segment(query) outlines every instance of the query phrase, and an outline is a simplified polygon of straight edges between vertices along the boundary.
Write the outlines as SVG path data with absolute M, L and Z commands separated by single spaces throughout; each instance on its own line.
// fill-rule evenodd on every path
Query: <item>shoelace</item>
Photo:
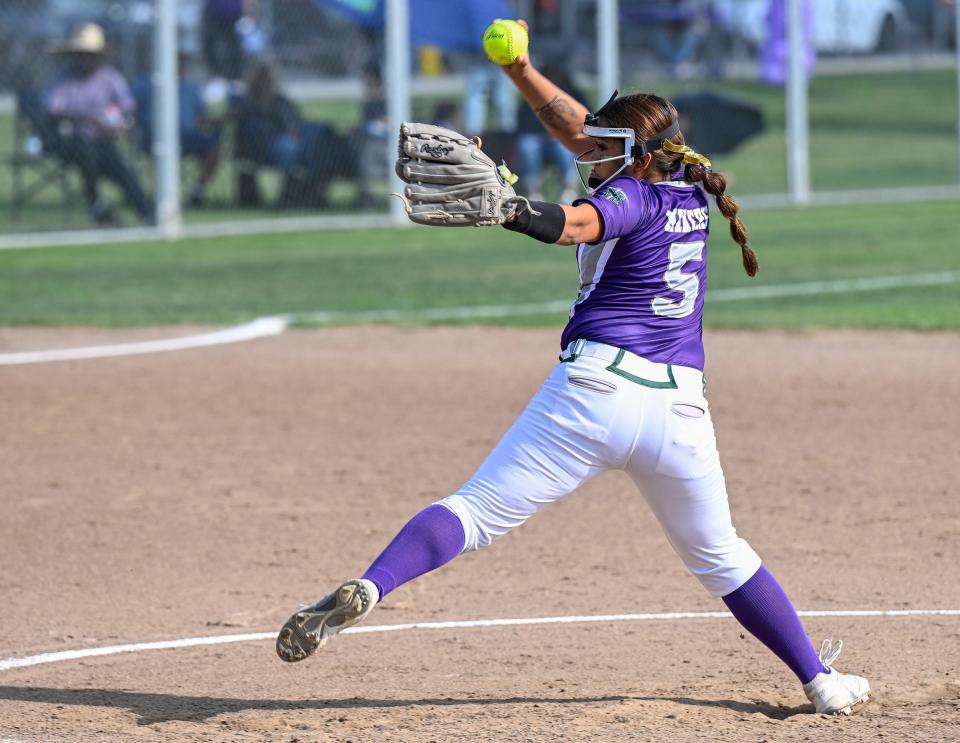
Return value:
M 819 658 L 821 662 L 825 667 L 830 668 L 832 664 L 839 656 L 842 650 L 843 644 L 842 639 L 835 642 L 828 638 L 823 641 L 819 654 Z

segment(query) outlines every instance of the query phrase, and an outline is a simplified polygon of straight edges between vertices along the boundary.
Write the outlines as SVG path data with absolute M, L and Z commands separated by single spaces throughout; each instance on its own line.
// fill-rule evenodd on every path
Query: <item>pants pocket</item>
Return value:
M 587 358 L 571 363 L 559 364 L 553 378 L 556 386 L 552 404 L 544 412 L 554 433 L 568 443 L 577 442 L 584 446 L 588 440 L 600 445 L 609 440 L 613 423 L 617 413 L 620 391 L 617 384 L 595 359 Z
M 602 394 L 614 394 L 617 390 L 617 386 L 612 382 L 591 376 L 575 374 L 568 375 L 568 383 L 586 390 Z
M 665 416 L 663 440 L 657 463 L 656 470 L 659 474 L 680 479 L 692 479 L 704 476 L 714 467 L 718 459 L 715 436 L 711 418 L 705 401 L 695 401 L 677 400 L 670 404 Z

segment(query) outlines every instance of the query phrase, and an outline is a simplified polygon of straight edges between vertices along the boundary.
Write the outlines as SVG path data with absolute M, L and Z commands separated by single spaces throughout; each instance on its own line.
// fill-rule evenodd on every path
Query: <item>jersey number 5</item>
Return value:
M 652 300 L 652 310 L 656 315 L 674 318 L 681 318 L 691 315 L 700 289 L 699 279 L 695 274 L 682 272 L 683 266 L 690 261 L 702 261 L 702 252 L 705 245 L 704 240 L 685 243 L 671 243 L 669 256 L 670 260 L 668 269 L 664 276 L 664 281 L 669 289 L 683 294 L 683 298 L 679 300 L 658 296 Z

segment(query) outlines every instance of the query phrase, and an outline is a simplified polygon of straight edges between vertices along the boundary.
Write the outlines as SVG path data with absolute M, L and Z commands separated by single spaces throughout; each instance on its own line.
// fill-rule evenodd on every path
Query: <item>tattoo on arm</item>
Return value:
M 579 121 L 575 111 L 569 100 L 561 96 L 557 96 L 536 111 L 537 116 L 545 126 L 555 130 L 564 130 L 571 126 L 578 127 Z

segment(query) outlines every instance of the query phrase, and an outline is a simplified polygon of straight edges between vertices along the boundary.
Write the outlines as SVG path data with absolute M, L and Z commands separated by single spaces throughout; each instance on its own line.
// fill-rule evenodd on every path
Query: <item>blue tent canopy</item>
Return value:
M 481 49 L 481 34 L 494 18 L 510 18 L 512 13 L 505 0 L 409 0 L 411 24 L 410 40 L 413 46 L 435 46 L 445 51 L 468 51 Z M 321 8 L 335 12 L 368 28 L 381 28 L 384 23 L 384 0 L 313 0 Z

